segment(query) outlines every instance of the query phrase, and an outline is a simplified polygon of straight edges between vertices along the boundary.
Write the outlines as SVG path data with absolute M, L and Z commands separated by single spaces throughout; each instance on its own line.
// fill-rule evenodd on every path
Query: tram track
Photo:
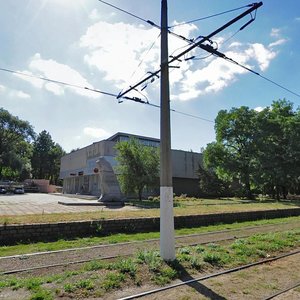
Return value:
M 300 286 L 300 282 L 296 282 L 298 283 L 294 283 L 294 284 L 284 288 L 284 289 L 281 290 L 263 299 L 264 300 L 269 300 L 274 299 L 279 296 L 283 295 Z
M 0 257 L 0 275 L 6 275 L 43 269 L 52 268 L 85 263 L 95 260 L 111 260 L 123 257 L 127 257 L 139 250 L 157 249 L 159 245 L 159 239 L 153 239 L 145 241 L 138 241 L 113 244 L 109 244 L 60 250 L 43 252 L 30 253 L 28 254 Z M 244 238 L 256 233 L 262 233 L 269 232 L 271 228 L 275 232 L 298 228 L 298 224 L 288 223 L 277 225 L 269 225 L 247 227 L 240 229 L 235 229 L 186 235 L 176 237 L 176 247 L 191 246 L 213 243 L 230 241 L 239 238 Z M 51 260 L 51 264 L 46 262 Z
M 141 298 L 146 297 L 166 291 L 197 282 L 199 282 L 224 275 L 229 274 L 247 269 L 261 265 L 273 262 L 291 256 L 299 254 L 300 250 L 295 251 L 279 255 L 278 256 L 266 259 L 256 262 L 239 266 L 237 267 L 213 273 L 199 277 L 188 280 L 185 280 L 181 282 L 172 284 L 162 287 L 150 290 L 120 298 L 117 300 L 128 300 Z M 279 295 L 284 293 L 300 285 L 300 283 L 296 283 L 298 284 L 292 286 L 266 298 L 264 300 L 272 299 Z

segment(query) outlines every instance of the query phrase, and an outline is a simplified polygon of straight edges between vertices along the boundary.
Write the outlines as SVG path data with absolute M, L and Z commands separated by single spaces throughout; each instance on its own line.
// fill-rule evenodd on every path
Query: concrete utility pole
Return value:
M 171 151 L 171 141 L 170 118 L 170 107 L 169 84 L 168 44 L 168 23 L 167 0 L 162 0 L 161 3 L 161 92 L 160 90 L 161 98 L 160 133 L 160 215 L 160 256 L 166 261 L 171 261 L 175 259 L 175 248 L 174 225 L 173 202 L 172 170 Z

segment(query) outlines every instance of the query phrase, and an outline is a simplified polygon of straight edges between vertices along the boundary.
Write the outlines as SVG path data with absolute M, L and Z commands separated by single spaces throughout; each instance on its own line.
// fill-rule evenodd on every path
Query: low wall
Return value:
M 135 218 L 131 219 L 121 219 L 111 220 L 113 219 L 94 221 L 85 221 L 69 222 L 15 225 L 0 225 L 0 245 L 10 245 L 23 242 L 23 243 L 42 241 L 54 241 L 63 238 L 70 238 L 90 236 L 103 236 L 115 233 L 131 233 L 144 232 L 159 231 L 160 223 L 159 218 Z M 287 209 L 273 210 L 230 213 L 198 215 L 180 216 L 176 216 L 174 220 L 175 224 L 175 228 L 195 227 L 211 225 L 219 223 L 230 223 L 256 220 L 263 219 L 268 219 L 293 216 L 300 216 L 300 208 L 294 208 L 292 209 Z

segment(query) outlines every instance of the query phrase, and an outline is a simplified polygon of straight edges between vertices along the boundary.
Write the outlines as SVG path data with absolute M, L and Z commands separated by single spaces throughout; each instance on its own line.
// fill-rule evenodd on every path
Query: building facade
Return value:
M 131 138 L 136 138 L 141 143 L 146 146 L 159 147 L 160 143 L 159 139 L 123 133 L 119 132 L 106 140 L 99 141 L 81 149 L 72 152 L 62 157 L 61 159 L 60 178 L 63 179 L 63 192 L 69 194 L 86 194 L 98 196 L 101 194 L 99 176 L 96 166 L 96 162 L 99 157 L 104 157 L 114 169 L 117 166 L 115 146 L 117 142 L 127 141 Z M 198 172 L 199 166 L 202 162 L 202 155 L 199 153 L 176 150 L 171 150 L 172 160 L 173 191 L 176 195 L 185 194 L 191 196 L 195 196 L 199 195 L 199 181 Z

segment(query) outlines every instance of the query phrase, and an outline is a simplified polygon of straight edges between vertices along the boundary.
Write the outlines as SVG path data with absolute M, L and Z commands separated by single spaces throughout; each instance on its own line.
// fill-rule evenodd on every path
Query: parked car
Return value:
M 7 193 L 7 189 L 4 187 L 0 187 L 0 194 L 6 194 Z
M 22 187 L 15 187 L 14 192 L 16 194 L 24 194 L 24 188 Z

